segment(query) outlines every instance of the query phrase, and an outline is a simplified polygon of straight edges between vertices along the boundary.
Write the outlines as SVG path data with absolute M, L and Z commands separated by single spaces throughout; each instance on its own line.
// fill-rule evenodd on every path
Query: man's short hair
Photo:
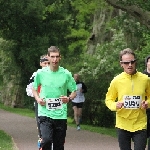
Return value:
M 50 56 L 50 53 L 53 52 L 58 52 L 60 55 L 60 51 L 58 47 L 56 46 L 52 46 L 48 48 L 48 56 Z
M 48 61 L 47 56 L 48 55 L 43 55 L 41 56 L 40 57 L 40 62 L 43 62 Z
M 122 60 L 122 56 L 126 54 L 131 54 L 135 57 L 136 57 L 134 52 L 129 48 L 127 48 L 121 51 L 120 50 L 119 58 L 121 62 Z

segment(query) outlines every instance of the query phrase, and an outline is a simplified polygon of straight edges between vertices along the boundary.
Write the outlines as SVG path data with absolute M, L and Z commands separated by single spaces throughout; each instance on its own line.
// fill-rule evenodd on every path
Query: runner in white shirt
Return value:
M 74 109 L 74 119 L 76 123 L 77 127 L 77 130 L 80 130 L 80 126 L 82 114 L 82 110 L 83 104 L 85 100 L 84 92 L 85 93 L 87 92 L 87 88 L 85 84 L 84 83 L 79 81 L 79 74 L 74 74 L 74 78 L 76 82 L 77 88 L 77 92 L 76 90 L 77 95 L 72 101 L 73 111 Z
M 38 69 L 37 71 L 33 73 L 29 80 L 29 82 L 26 88 L 26 91 L 27 95 L 34 98 L 34 96 L 32 92 L 33 85 L 34 79 L 35 75 L 36 77 L 37 72 L 41 70 L 42 69 Z M 38 142 L 41 138 L 41 134 L 39 125 L 38 120 L 38 105 L 36 100 L 34 99 L 35 114 L 37 124 L 38 134 L 39 139 Z M 40 58 L 40 64 L 41 68 L 46 67 L 49 65 L 49 62 L 47 58 L 47 55 L 42 55 Z M 41 87 L 39 85 L 38 90 L 39 94 L 40 92 Z

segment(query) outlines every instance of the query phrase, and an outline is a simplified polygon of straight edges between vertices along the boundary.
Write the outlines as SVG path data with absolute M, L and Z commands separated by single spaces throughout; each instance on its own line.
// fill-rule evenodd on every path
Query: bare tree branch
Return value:
M 119 2 L 121 1 L 117 0 L 105 0 L 106 2 L 115 8 L 120 9 L 124 11 L 125 11 L 133 16 L 138 19 L 140 23 L 144 24 L 146 27 L 150 29 L 150 12 L 143 9 L 135 5 L 130 5 L 132 6 L 126 5 L 122 5 L 124 4 Z M 125 4 L 125 1 L 124 2 Z

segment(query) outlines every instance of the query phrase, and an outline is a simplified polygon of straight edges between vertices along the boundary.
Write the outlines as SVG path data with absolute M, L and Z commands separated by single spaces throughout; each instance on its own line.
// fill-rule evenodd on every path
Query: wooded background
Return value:
M 1 93 L 0 98 L 0 102 L 13 107 L 32 108 L 33 106 L 33 99 L 27 96 L 25 90 L 27 83 L 33 72 L 40 68 L 39 63 L 40 56 L 47 53 L 47 48 L 53 45 L 60 47 L 62 57 L 61 66 L 68 69 L 72 74 L 78 72 L 89 89 L 87 93 L 83 111 L 83 121 L 86 123 L 101 126 L 110 127 L 114 125 L 114 113 L 109 111 L 104 102 L 105 96 L 111 80 L 122 71 L 121 67 L 119 65 L 119 51 L 128 47 L 134 50 L 138 57 L 138 71 L 144 72 L 145 67 L 144 60 L 146 56 L 150 54 L 150 5 L 150 1 L 132 0 L 50 0 L 52 1 L 44 0 L 4 0 L 0 0 L 0 71 L 0 89 Z M 69 106 L 68 116 L 72 116 L 72 109 L 70 103 Z

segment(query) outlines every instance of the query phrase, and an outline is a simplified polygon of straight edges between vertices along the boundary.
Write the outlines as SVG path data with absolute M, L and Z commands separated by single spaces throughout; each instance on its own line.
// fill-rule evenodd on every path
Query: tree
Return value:
M 15 2 L 12 0 L 7 1 L 1 0 L 0 3 L 0 14 L 1 18 L 0 25 L 0 34 L 4 40 L 11 41 L 14 43 L 14 46 L 8 49 L 12 54 L 14 61 L 15 66 L 11 66 L 10 72 L 16 75 L 19 71 L 20 77 L 19 75 L 18 81 L 20 81 L 19 85 L 24 89 L 20 95 L 24 95 L 25 89 L 26 85 L 31 74 L 39 68 L 39 61 L 40 55 L 47 53 L 47 48 L 52 45 L 56 45 L 60 48 L 62 56 L 64 57 L 65 61 L 63 62 L 67 67 L 70 62 L 70 66 L 74 61 L 79 62 L 80 58 L 80 54 L 83 53 L 83 50 L 86 44 L 86 40 L 89 34 L 89 24 L 87 25 L 86 21 L 89 23 L 90 17 L 89 15 L 94 8 L 93 3 L 87 5 L 88 0 L 85 1 L 85 3 L 79 0 L 73 2 L 69 0 L 54 0 L 50 1 L 40 0 L 25 0 L 23 1 L 15 0 Z M 78 60 L 70 58 L 75 55 Z M 83 10 L 83 6 L 87 6 L 87 9 Z M 15 68 L 15 72 L 13 69 L 11 68 Z
M 130 14 L 136 18 L 140 23 L 145 25 L 146 27 L 150 29 L 150 3 L 149 1 L 133 0 L 123 0 L 125 1 L 121 0 L 105 0 L 106 2 L 115 8 L 120 9 Z
M 34 72 L 39 68 L 39 59 L 41 55 L 47 53 L 47 48 L 51 45 L 61 45 L 63 38 L 66 33 L 67 28 L 66 27 L 66 22 L 65 22 L 62 14 L 58 12 L 58 8 L 56 11 L 56 5 L 51 5 L 56 1 L 52 1 L 47 3 L 43 0 L 28 0 L 22 1 L 16 0 L 15 2 L 12 0 L 8 1 L 0 0 L 0 9 L 1 9 L 0 13 L 1 17 L 0 26 L 0 33 L 4 40 L 11 41 L 14 43 L 14 46 L 6 50 L 11 52 L 14 64 L 13 62 L 7 74 L 11 75 L 15 78 L 14 81 L 19 81 L 18 85 L 21 87 L 19 88 L 24 90 L 20 91 L 15 91 L 16 95 L 24 95 L 26 86 L 30 76 Z M 18 99 L 23 106 L 25 104 L 21 102 L 25 97 L 16 97 L 16 102 Z M 55 11 L 50 12 L 46 10 L 48 6 L 52 6 L 51 8 L 55 9 Z M 15 90 L 12 87 L 10 90 L 11 91 Z M 19 71 L 19 77 L 17 75 Z M 9 99 L 13 99 L 10 96 Z M 12 104 L 10 102 L 8 105 Z M 5 77 L 7 76 L 5 73 Z M 5 93 L 6 95 L 9 93 Z

